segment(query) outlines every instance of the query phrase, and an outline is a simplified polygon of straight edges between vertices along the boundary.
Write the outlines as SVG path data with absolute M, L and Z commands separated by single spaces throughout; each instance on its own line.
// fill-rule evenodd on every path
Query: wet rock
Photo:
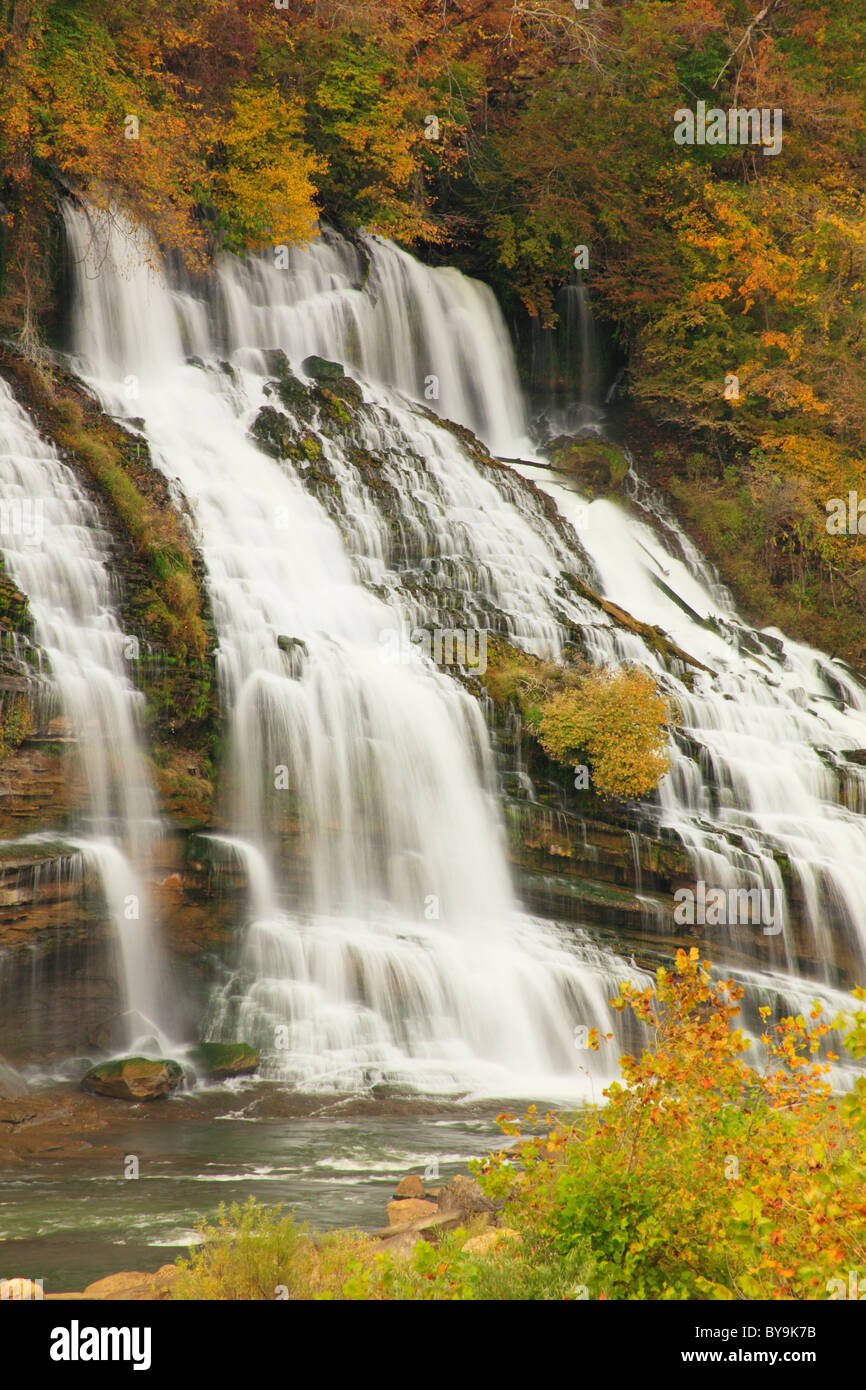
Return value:
M 335 397 L 356 405 L 363 404 L 363 394 L 358 384 L 346 374 L 341 364 L 314 355 L 306 358 L 302 364 L 302 371 L 316 381 L 321 388 L 326 399 Z
M 176 1062 L 168 1059 L 150 1059 L 142 1057 L 128 1057 L 96 1065 L 82 1078 L 81 1087 L 86 1091 L 112 1098 L 135 1102 L 155 1100 L 167 1096 L 181 1084 L 184 1075 L 182 1067 Z
M 258 1051 L 246 1043 L 229 1043 L 210 1042 L 200 1044 L 195 1053 L 195 1059 L 210 1076 L 217 1078 L 223 1078 L 254 1073 L 258 1068 L 260 1059 Z
M 284 652 L 290 655 L 298 654 L 304 657 L 308 656 L 308 650 L 307 645 L 302 639 L 283 635 L 278 635 L 277 640 L 278 647 Z
M 266 384 L 265 391 L 266 395 L 275 396 L 288 410 L 304 419 L 311 413 L 310 390 L 293 372 L 284 354 L 279 351 L 266 353 L 266 369 L 273 379 Z
M 259 412 L 251 428 L 251 434 L 262 450 L 277 459 L 292 457 L 296 447 L 296 430 L 292 421 L 283 413 L 270 406 L 264 406 Z
M 344 369 L 341 363 L 328 360 L 316 355 L 309 355 L 302 363 L 302 370 L 307 375 L 318 381 L 332 382 L 341 380 L 344 375 Z

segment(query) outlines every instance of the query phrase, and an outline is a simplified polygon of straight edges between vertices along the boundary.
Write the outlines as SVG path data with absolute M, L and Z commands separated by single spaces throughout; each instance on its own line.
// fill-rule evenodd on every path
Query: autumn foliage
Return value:
M 577 686 L 554 694 L 543 705 L 537 731 L 543 747 L 554 759 L 570 765 L 581 762 L 584 755 L 589 759 L 594 785 L 602 796 L 639 797 L 651 794 L 669 767 L 666 730 L 671 717 L 668 706 L 648 673 L 638 669 L 623 668 L 593 672 L 583 677 Z
M 707 518 L 687 503 L 688 518 L 712 553 L 714 506 L 721 550 L 737 559 L 746 527 L 724 529 L 723 504 L 750 514 L 763 576 L 791 587 L 798 634 L 825 597 L 833 614 L 841 600 L 866 619 L 866 534 L 833 534 L 824 527 L 826 501 L 862 487 L 866 440 L 866 347 L 862 307 L 866 273 L 866 111 L 860 59 L 866 37 L 866 0 L 674 0 L 576 6 L 567 0 L 289 0 L 142 0 L 133 8 L 100 0 L 3 0 L 0 4 L 0 330 L 15 333 L 30 352 L 50 333 L 61 257 L 54 203 L 61 188 L 120 203 L 149 224 L 163 245 L 200 267 L 220 247 L 240 252 L 308 236 L 320 216 L 350 232 L 364 226 L 492 281 L 513 322 L 555 322 L 556 291 L 573 275 L 575 245 L 588 247 L 592 302 L 625 369 L 623 395 L 694 439 Z M 769 159 L 752 145 L 679 146 L 672 140 L 675 110 L 708 106 L 779 109 L 783 115 L 783 149 Z M 845 648 L 844 622 L 816 636 Z M 736 398 L 723 394 L 730 373 L 740 381 Z
M 827 1299 L 851 1271 L 866 1267 L 866 1200 L 862 1179 L 866 1145 L 866 1085 L 862 1078 L 844 1098 L 831 1090 L 828 1074 L 834 1054 L 826 1048 L 833 1027 L 840 1030 L 851 1058 L 866 1054 L 866 1015 L 852 999 L 852 1011 L 845 1019 L 826 1019 L 816 1002 L 808 1016 L 785 1017 L 771 1027 L 764 1008 L 763 1063 L 746 1061 L 749 1039 L 738 1023 L 742 990 L 731 981 L 716 980 L 694 949 L 677 953 L 674 970 L 658 969 L 654 986 L 623 985 L 612 1007 L 632 1011 L 649 1034 L 643 1054 L 621 1058 L 622 1081 L 610 1085 L 606 1107 L 521 1142 L 519 1175 L 502 1154 L 488 1165 L 490 1189 L 508 1200 L 508 1220 L 534 1229 L 542 1244 L 562 1254 L 589 1247 L 593 1268 L 588 1296 L 627 1299 Z

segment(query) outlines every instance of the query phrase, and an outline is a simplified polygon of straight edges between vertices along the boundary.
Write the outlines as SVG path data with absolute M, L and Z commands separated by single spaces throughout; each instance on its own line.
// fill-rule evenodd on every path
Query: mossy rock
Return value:
M 293 423 L 286 415 L 270 406 L 264 406 L 259 412 L 251 428 L 251 432 L 255 440 L 264 451 L 276 459 L 292 458 L 296 451 L 296 432 Z
M 277 646 L 284 652 L 293 656 L 296 652 L 304 657 L 308 657 L 308 648 L 306 642 L 302 639 L 280 634 L 277 638 Z
M 5 628 L 28 637 L 32 635 L 33 625 L 27 597 L 21 592 L 10 577 L 5 572 L 1 556 L 0 559 L 0 628 Z
M 273 378 L 265 387 L 266 394 L 277 397 L 286 408 L 302 418 L 306 418 L 310 412 L 310 390 L 294 373 L 284 353 L 280 350 L 269 350 L 264 354 L 266 370 Z
M 180 1085 L 184 1077 L 183 1069 L 177 1062 L 167 1059 L 152 1059 L 134 1056 L 114 1060 L 94 1066 L 85 1074 L 80 1083 L 83 1090 L 112 1098 L 135 1102 L 158 1100 L 167 1096 Z
M 568 436 L 559 436 L 548 445 L 545 451 L 553 467 L 558 470 L 572 474 L 578 479 L 589 496 L 598 497 L 620 488 L 628 472 L 628 461 L 620 449 L 598 438 L 580 439 Z
M 335 396 L 352 404 L 359 405 L 363 403 L 363 395 L 357 383 L 346 374 L 342 364 L 313 355 L 306 358 L 302 364 L 302 371 L 319 384 L 325 397 Z
M 330 383 L 342 379 L 345 374 L 341 363 L 328 360 L 316 355 L 310 355 L 302 363 L 302 369 L 306 375 L 311 377 L 315 380 Z
M 208 1042 L 199 1045 L 195 1052 L 195 1059 L 210 1076 L 220 1078 L 251 1074 L 258 1069 L 260 1059 L 258 1051 L 247 1043 L 230 1043 Z

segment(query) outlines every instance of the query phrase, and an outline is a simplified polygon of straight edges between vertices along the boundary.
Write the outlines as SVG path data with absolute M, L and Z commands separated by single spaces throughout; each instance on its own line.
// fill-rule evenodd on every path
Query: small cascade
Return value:
M 7 572 L 29 600 L 38 645 L 87 778 L 88 805 L 80 827 L 62 837 L 98 871 L 120 947 L 128 1040 L 159 1033 L 166 1008 L 165 977 L 152 909 L 141 875 L 159 831 L 154 800 L 140 750 L 137 728 L 141 698 L 126 673 L 131 641 L 118 625 L 108 541 L 96 510 L 79 485 L 74 473 L 42 438 L 5 383 L 0 381 L 0 545 Z
M 555 328 L 542 326 L 537 319 L 532 320 L 530 390 L 533 404 L 532 421 L 534 435 L 546 441 L 560 435 L 596 434 L 600 431 L 603 418 L 602 400 L 603 384 L 598 338 L 591 306 L 590 291 L 582 277 L 575 275 L 557 291 L 554 307 L 558 320 Z

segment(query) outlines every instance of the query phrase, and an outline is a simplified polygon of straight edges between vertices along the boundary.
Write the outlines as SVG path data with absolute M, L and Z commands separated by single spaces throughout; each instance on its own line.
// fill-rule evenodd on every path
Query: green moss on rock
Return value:
M 150 1059 L 138 1056 L 133 1056 L 102 1063 L 90 1069 L 81 1080 L 82 1090 L 112 1098 L 135 1102 L 156 1100 L 167 1096 L 180 1085 L 184 1077 L 183 1069 L 177 1062 L 167 1059 Z
M 554 468 L 574 475 L 590 497 L 602 496 L 621 487 L 628 472 L 628 460 L 619 448 L 600 439 L 584 439 L 567 436 L 558 436 L 547 446 L 545 453 Z
M 258 1070 L 260 1059 L 258 1051 L 247 1043 L 229 1043 L 207 1042 L 199 1045 L 194 1055 L 196 1060 L 211 1077 L 220 1078 L 250 1074 Z

